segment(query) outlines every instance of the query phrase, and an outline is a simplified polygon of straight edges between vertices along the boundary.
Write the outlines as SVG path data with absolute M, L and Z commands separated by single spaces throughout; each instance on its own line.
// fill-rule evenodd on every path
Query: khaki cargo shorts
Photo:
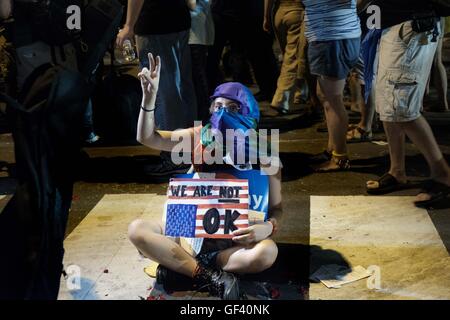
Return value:
M 412 25 L 412 21 L 408 21 L 384 30 L 381 39 L 379 51 L 379 60 L 378 73 L 376 87 L 376 105 L 377 111 L 380 115 L 380 120 L 384 122 L 409 122 L 418 119 L 421 115 L 423 100 L 438 43 L 432 41 L 433 36 L 431 32 L 418 33 L 413 30 Z M 440 26 L 440 36 L 443 37 L 442 26 Z

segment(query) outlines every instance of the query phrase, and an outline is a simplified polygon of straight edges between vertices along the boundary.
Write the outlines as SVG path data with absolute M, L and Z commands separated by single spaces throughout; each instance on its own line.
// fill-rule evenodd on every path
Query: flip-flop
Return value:
M 368 188 L 367 186 L 366 190 L 369 195 L 382 195 L 390 193 L 397 191 L 404 190 L 410 188 L 411 185 L 409 181 L 405 183 L 402 183 L 398 181 L 395 177 L 388 173 L 387 173 L 380 177 L 377 181 L 380 187 L 376 188 Z
M 347 138 L 347 143 L 368 142 L 372 141 L 372 132 L 368 131 L 366 131 L 363 129 L 357 126 L 355 126 L 347 131 L 347 135 L 346 140 Z
M 414 202 L 415 206 L 420 208 L 424 208 L 427 209 L 434 204 L 446 198 L 450 193 L 450 186 L 434 181 L 428 181 L 422 191 L 418 194 L 422 194 L 422 193 L 431 195 L 431 199 L 423 201 L 418 201 Z

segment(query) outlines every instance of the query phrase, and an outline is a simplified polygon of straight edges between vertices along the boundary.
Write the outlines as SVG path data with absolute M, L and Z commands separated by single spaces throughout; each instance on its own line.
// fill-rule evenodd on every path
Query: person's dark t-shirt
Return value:
M 430 17 L 435 15 L 433 7 L 428 1 L 420 0 L 375 0 L 372 4 L 378 5 L 381 10 L 381 27 L 384 28 L 390 27 L 416 18 L 423 17 Z
M 134 30 L 137 35 L 162 34 L 175 33 L 190 29 L 191 25 L 191 21 L 190 12 L 185 0 L 145 0 L 139 17 Z

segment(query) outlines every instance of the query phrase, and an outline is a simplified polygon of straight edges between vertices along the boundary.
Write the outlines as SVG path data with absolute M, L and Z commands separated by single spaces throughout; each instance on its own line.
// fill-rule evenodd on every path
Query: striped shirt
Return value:
M 357 14 L 356 0 L 303 0 L 306 10 L 305 20 L 306 26 L 306 36 L 309 42 L 351 39 L 357 38 L 361 36 L 361 30 L 360 21 Z

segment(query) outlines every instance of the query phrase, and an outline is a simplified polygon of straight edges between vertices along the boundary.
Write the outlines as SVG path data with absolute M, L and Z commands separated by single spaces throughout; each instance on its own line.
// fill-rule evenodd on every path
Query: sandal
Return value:
M 309 159 L 311 164 L 318 164 L 326 162 L 331 160 L 332 156 L 332 152 L 328 151 L 329 150 L 324 150 L 322 153 L 316 154 L 310 157 Z
M 350 169 L 350 161 L 347 155 L 337 155 L 333 154 L 330 160 L 326 163 L 315 168 L 314 169 L 315 172 L 320 173 L 328 173 L 345 171 Z M 327 168 L 327 164 L 331 164 L 329 163 L 333 163 L 337 165 L 337 167 L 335 168 Z
M 367 131 L 363 129 L 358 126 L 351 125 L 348 129 L 347 134 L 347 142 L 368 142 L 372 141 L 372 133 L 371 131 Z
M 410 187 L 410 183 L 408 180 L 406 183 L 402 183 L 398 181 L 395 177 L 388 173 L 386 173 L 381 177 L 377 180 L 378 184 L 378 188 L 371 188 L 367 187 L 366 190 L 369 195 L 382 195 L 390 193 L 397 191 L 408 189 Z
M 430 208 L 430 206 L 446 198 L 450 193 L 450 186 L 434 181 L 430 181 L 429 180 L 419 194 L 423 193 L 428 194 L 432 197 L 428 200 L 422 201 L 418 201 L 414 202 L 414 205 L 419 208 L 423 208 L 426 209 Z

